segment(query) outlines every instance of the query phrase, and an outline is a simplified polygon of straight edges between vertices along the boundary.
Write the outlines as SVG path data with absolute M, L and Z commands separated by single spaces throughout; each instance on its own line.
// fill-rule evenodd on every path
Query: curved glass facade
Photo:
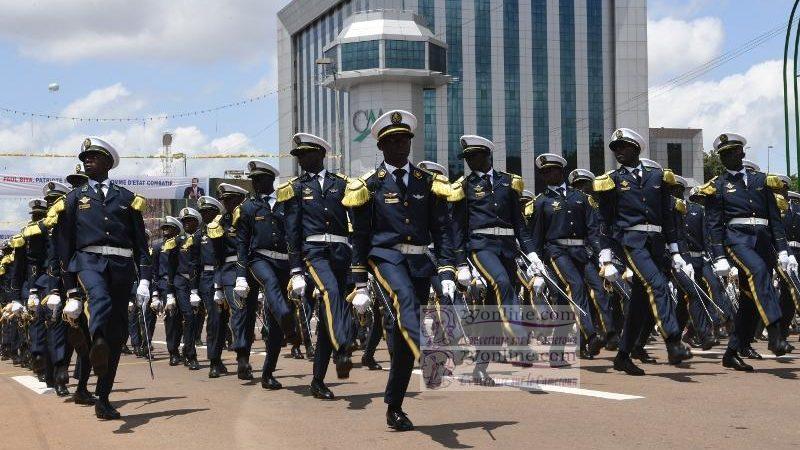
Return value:
M 392 40 L 385 40 L 385 68 L 392 68 L 419 69 L 425 69 L 425 46 L 426 42 L 420 41 Z
M 345 43 L 341 45 L 341 71 L 370 69 L 379 67 L 379 40 L 365 41 L 361 42 Z

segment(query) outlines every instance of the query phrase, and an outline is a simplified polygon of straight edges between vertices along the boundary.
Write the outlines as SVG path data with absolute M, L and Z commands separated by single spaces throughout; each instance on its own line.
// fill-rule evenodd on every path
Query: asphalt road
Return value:
M 758 371 L 750 374 L 732 372 L 720 366 L 722 347 L 698 354 L 684 367 L 669 366 L 660 344 L 652 350 L 661 363 L 645 366 L 646 377 L 630 377 L 612 371 L 612 353 L 605 351 L 594 361 L 581 361 L 580 388 L 562 392 L 510 388 L 469 391 L 420 391 L 419 377 L 414 378 L 404 407 L 417 429 L 406 433 L 391 432 L 385 425 L 385 406 L 381 400 L 388 372 L 369 371 L 359 366 L 360 351 L 354 357 L 355 366 L 348 380 L 336 380 L 333 367 L 328 374 L 329 385 L 338 398 L 326 403 L 309 396 L 311 362 L 281 356 L 276 374 L 285 389 L 265 392 L 257 379 L 247 383 L 236 379 L 234 354 L 225 353 L 225 361 L 234 374 L 217 379 L 207 379 L 207 361 L 201 361 L 202 370 L 192 372 L 182 366 L 168 367 L 162 326 L 156 339 L 155 382 L 150 379 L 146 360 L 124 355 L 112 400 L 124 417 L 120 421 L 100 422 L 94 416 L 93 408 L 74 405 L 49 391 L 37 390 L 29 371 L 14 366 L 8 361 L 0 363 L 0 448 L 195 448 L 405 448 L 603 448 L 638 447 L 659 448 L 782 448 L 800 445 L 800 429 L 797 425 L 800 361 L 796 355 L 753 362 Z M 263 343 L 258 341 L 251 360 L 257 375 L 263 358 Z M 377 359 L 388 368 L 388 355 L 382 348 Z M 764 355 L 768 354 L 764 342 L 755 345 Z

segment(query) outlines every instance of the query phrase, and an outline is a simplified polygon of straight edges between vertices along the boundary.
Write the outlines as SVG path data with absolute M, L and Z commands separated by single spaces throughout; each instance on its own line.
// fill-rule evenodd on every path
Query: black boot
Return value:
M 282 388 L 281 384 L 271 373 L 262 375 L 261 385 L 263 389 L 272 390 L 277 390 Z
M 107 398 L 102 398 L 102 397 L 96 401 L 95 405 L 95 411 L 96 417 L 102 420 L 118 420 L 121 416 L 119 412 L 112 406 Z
M 645 375 L 645 371 L 635 365 L 629 355 L 619 352 L 615 358 L 613 364 L 613 368 L 618 371 L 623 371 L 629 375 L 636 376 L 641 376 Z
M 603 340 L 595 334 L 590 336 L 587 345 L 587 350 L 589 354 L 593 357 L 598 355 L 605 344 Z
M 668 362 L 673 365 L 677 365 L 684 361 L 691 359 L 693 355 L 692 354 L 690 349 L 682 344 L 678 338 L 674 340 L 666 343 L 668 355 Z
M 249 355 L 241 354 L 237 358 L 237 375 L 240 380 L 253 380 L 252 368 L 249 362 Z
M 75 404 L 82 405 L 94 405 L 97 399 L 91 394 L 85 386 L 79 386 L 76 391 L 73 395 L 72 398 Z
M 642 347 L 636 346 L 630 354 L 630 358 L 634 359 L 638 359 L 641 363 L 646 364 L 654 364 L 657 362 L 656 358 L 650 356 L 646 350 Z
M 314 378 L 311 383 L 310 388 L 313 396 L 318 399 L 329 400 L 335 399 L 333 394 L 323 381 Z
M 775 322 L 767 327 L 769 344 L 768 345 L 768 349 L 773 352 L 777 356 L 782 356 L 791 352 L 790 344 L 784 339 L 780 330 L 780 322 Z
M 189 370 L 199 370 L 200 366 L 196 356 L 189 358 L 188 366 Z
M 349 374 L 352 367 L 352 361 L 350 357 L 347 353 L 341 352 L 335 359 L 336 363 L 336 367 L 337 377 L 340 379 L 345 379 L 349 378 Z
M 744 358 L 750 359 L 761 360 L 763 359 L 763 356 L 755 350 L 752 346 L 748 344 L 745 348 L 739 351 L 739 355 Z
M 753 372 L 753 367 L 745 363 L 739 356 L 735 350 L 728 348 L 725 353 L 722 359 L 722 363 L 723 367 L 732 368 L 737 371 Z
M 171 353 L 170 356 L 169 361 L 169 365 L 172 366 L 178 366 L 180 363 L 180 359 L 178 355 L 174 353 Z
M 397 431 L 408 431 L 413 430 L 414 427 L 413 424 L 404 412 L 399 407 L 395 408 L 390 406 L 387 410 L 386 416 L 387 420 L 387 425 L 391 428 Z
M 370 370 L 382 370 L 382 366 L 376 362 L 373 355 L 364 354 L 361 359 L 362 367 L 366 367 Z
M 304 357 L 300 349 L 299 345 L 293 345 L 291 349 L 291 354 L 292 358 L 297 359 L 304 359 Z

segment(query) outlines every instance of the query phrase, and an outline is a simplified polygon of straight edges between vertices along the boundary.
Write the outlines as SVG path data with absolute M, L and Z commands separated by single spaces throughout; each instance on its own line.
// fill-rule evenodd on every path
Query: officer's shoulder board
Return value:
M 237 223 L 241 215 L 241 211 L 242 205 L 240 204 L 233 210 L 232 215 L 232 224 L 234 227 Z
M 43 223 L 47 228 L 51 228 L 57 224 L 60 213 L 65 209 L 66 201 L 65 196 L 62 195 L 49 207 L 45 218 Z
M 674 173 L 671 169 L 663 169 L 662 180 L 667 184 L 672 185 L 676 185 L 677 183 Z
M 21 234 L 17 234 L 11 237 L 9 242 L 12 248 L 18 248 L 22 247 L 25 243 L 25 239 L 23 235 Z
M 375 174 L 375 170 L 371 170 L 359 178 L 350 178 L 348 182 L 344 197 L 342 201 L 343 206 L 350 208 L 364 205 L 370 198 L 371 194 L 367 185 L 367 181 L 371 176 Z
M 599 205 L 596 200 L 593 196 L 582 191 L 578 190 L 582 196 L 584 196 L 586 200 L 591 207 L 595 209 L 599 208 Z
M 593 188 L 595 192 L 604 192 L 609 191 L 615 189 L 616 186 L 614 180 L 610 177 L 613 171 L 609 171 L 602 175 L 596 177 L 593 183 Z
M 167 251 L 171 250 L 175 248 L 177 244 L 175 236 L 165 241 L 162 246 L 162 251 Z
M 524 207 L 523 212 L 523 213 L 525 217 L 529 217 L 534 213 L 535 209 L 536 199 L 532 199 L 527 202 Z
M 332 174 L 348 183 L 349 180 L 349 177 L 341 173 L 340 173 L 337 172 Z
M 220 223 L 222 218 L 221 214 L 215 217 L 212 222 L 207 225 L 206 229 L 206 233 L 208 237 L 214 239 L 222 237 L 224 234 L 224 229 Z
M 516 191 L 520 196 L 524 188 L 524 181 L 522 177 L 518 175 L 507 172 L 496 170 L 497 173 L 505 175 L 511 177 L 511 185 L 512 189 Z
M 783 214 L 787 212 L 789 208 L 789 205 L 786 199 L 783 195 L 776 193 L 774 193 L 774 194 L 778 208 L 781 214 Z
M 443 175 L 434 173 L 424 169 L 417 168 L 414 170 L 418 170 L 432 177 L 431 190 L 434 194 L 440 198 L 448 200 L 451 196 L 451 186 L 448 179 Z
M 39 223 L 41 221 L 30 222 L 26 227 L 23 228 L 22 233 L 23 237 L 27 238 L 41 234 L 42 230 Z
M 294 182 L 298 179 L 298 177 L 294 177 L 289 180 L 283 184 L 279 185 L 276 191 L 277 202 L 282 202 L 290 200 L 295 196 Z
M 702 196 L 710 196 L 715 195 L 717 190 L 716 187 L 716 182 L 718 177 L 714 176 L 711 180 L 701 186 L 698 190 Z
M 450 184 L 450 195 L 448 198 L 448 202 L 457 202 L 465 198 L 465 194 L 464 185 L 465 178 L 463 175 Z
M 134 193 L 128 189 L 124 187 L 118 185 L 112 182 L 110 188 L 114 189 L 130 196 L 134 198 L 131 201 L 130 207 L 135 210 L 143 214 L 145 212 L 147 204 L 146 199 L 142 196 Z
M 194 243 L 192 234 L 191 236 L 190 234 L 184 242 L 182 246 L 183 249 L 187 249 L 191 247 L 193 244 Z
M 771 175 L 767 175 L 766 178 L 765 183 L 767 187 L 773 190 L 781 190 L 783 187 L 783 183 L 777 176 Z
M 686 214 L 687 210 L 686 204 L 684 200 L 677 198 L 675 200 L 675 209 L 684 216 Z

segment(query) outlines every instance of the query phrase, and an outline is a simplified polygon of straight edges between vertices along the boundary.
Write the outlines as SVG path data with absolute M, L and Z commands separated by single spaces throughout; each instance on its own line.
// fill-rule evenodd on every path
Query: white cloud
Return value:
M 131 0 L 70 0 L 41 0 L 33 2 L 4 2 L 0 9 L 0 37 L 16 44 L 23 55 L 37 60 L 71 62 L 90 58 L 141 59 L 152 61 L 215 62 L 220 60 L 259 61 L 267 55 L 273 55 L 276 41 L 276 13 L 288 0 L 199 0 L 193 1 Z
M 715 17 L 707 17 L 699 18 L 689 21 L 669 17 L 658 20 L 648 20 L 648 63 L 650 84 L 658 84 L 680 73 L 698 66 L 715 57 L 721 53 L 725 35 L 722 21 Z
M 782 169 L 785 164 L 784 149 L 785 145 L 782 79 L 782 60 L 769 60 L 754 65 L 745 72 L 727 76 L 717 81 L 698 81 L 675 89 L 667 93 L 649 99 L 651 127 L 687 127 L 703 129 L 704 149 L 710 149 L 716 136 L 723 132 L 735 132 L 747 137 L 750 148 L 747 157 L 759 163 L 765 171 L 767 167 L 767 146 L 773 146 L 770 163 L 772 171 Z
M 108 113 L 114 117 L 126 117 L 126 115 L 140 110 L 144 105 L 144 101 L 139 99 L 131 99 L 131 93 L 120 82 L 113 85 L 92 91 L 88 96 L 77 100 L 71 103 L 62 110 L 63 115 L 70 117 L 90 117 L 99 115 L 102 112 Z

